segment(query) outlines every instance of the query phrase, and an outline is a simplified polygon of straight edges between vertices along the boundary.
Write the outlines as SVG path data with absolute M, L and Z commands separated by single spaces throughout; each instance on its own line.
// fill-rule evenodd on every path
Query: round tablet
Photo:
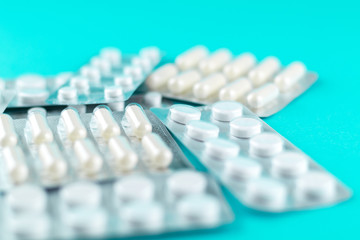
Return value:
M 131 86 L 133 83 L 133 77 L 130 75 L 117 75 L 115 76 L 114 77 L 114 83 L 115 85 L 126 86 Z
M 273 158 L 271 163 L 272 173 L 277 176 L 288 177 L 297 177 L 307 172 L 308 168 L 308 159 L 302 154 L 295 152 L 284 152 L 279 154 Z
M 231 141 L 219 138 L 213 138 L 215 139 L 210 139 L 206 141 L 205 146 L 205 154 L 209 155 L 209 156 L 221 159 L 224 159 L 236 157 L 239 153 L 240 149 L 239 145 Z
M 121 51 L 117 48 L 111 47 L 107 47 L 102 49 L 101 49 L 100 53 L 100 57 L 109 61 L 112 65 L 113 66 L 117 66 L 121 65 L 122 55 Z
M 215 224 L 219 221 L 220 215 L 221 210 L 219 201 L 211 195 L 203 194 L 196 194 L 192 195 L 189 195 L 181 199 L 178 203 L 176 207 L 176 211 L 183 224 L 190 225 L 196 224 L 201 225 L 211 225 Z
M 283 150 L 283 140 L 277 135 L 273 133 L 262 133 L 255 136 L 250 139 L 250 152 L 256 155 L 263 157 L 270 157 L 275 155 L 279 153 Z
M 152 64 L 150 60 L 151 59 L 140 57 L 134 57 L 133 59 L 132 57 L 131 64 L 137 66 L 135 65 L 141 66 L 144 72 L 144 73 L 148 73 L 151 72 L 152 68 Z
M 12 189 L 7 196 L 7 200 L 9 205 L 13 212 L 20 213 L 41 213 L 45 211 L 47 202 L 47 198 L 46 194 L 43 189 L 35 185 L 25 184 Z
M 105 86 L 104 93 L 105 99 L 118 99 L 122 97 L 123 95 L 123 91 L 122 87 L 118 86 L 107 86 L 106 88 Z
M 73 75 L 73 73 L 71 72 L 65 72 L 61 73 L 55 76 L 54 83 L 54 88 L 56 89 L 62 86 L 69 80 L 70 80 Z
M 76 210 L 62 212 L 62 220 L 67 226 L 71 227 L 74 231 L 78 232 L 87 236 L 94 235 L 103 234 L 106 229 L 107 221 L 107 213 L 101 208 L 94 209 L 74 209 Z
M 22 239 L 26 238 L 37 239 L 46 239 L 50 229 L 50 221 L 49 217 L 45 214 L 22 214 L 18 216 L 12 221 L 12 229 L 15 233 L 16 235 Z
M 180 197 L 190 194 L 199 194 L 204 192 L 207 186 L 207 180 L 203 174 L 202 173 L 191 170 L 183 170 L 175 173 L 167 179 L 167 188 L 171 196 Z
M 214 104 L 213 104 L 211 109 L 212 111 L 212 118 L 216 120 L 221 121 L 227 122 L 232 120 L 242 115 L 243 109 L 243 107 L 241 103 L 230 101 L 221 101 Z
M 261 133 L 262 129 L 262 124 L 259 120 L 252 118 L 246 118 L 240 117 L 230 122 L 230 134 L 235 137 L 242 138 L 249 138 Z
M 161 58 L 161 54 L 159 48 L 155 47 L 145 47 L 147 48 L 142 48 L 140 51 L 140 56 L 143 58 L 149 59 L 151 61 L 152 65 L 153 66 L 157 65 L 160 62 Z
M 34 74 L 24 74 L 26 75 L 19 76 L 16 80 L 16 86 L 17 90 L 21 90 L 38 89 L 42 89 L 42 90 L 46 89 L 47 84 L 46 83 L 46 79 L 40 75 Z
M 23 104 L 41 104 L 45 103 L 45 102 L 49 96 L 49 92 L 47 90 L 41 89 L 24 89 L 20 91 L 17 94 L 18 101 L 22 103 Z
M 102 58 L 95 56 L 97 57 L 92 57 L 90 61 L 91 66 L 92 66 L 99 69 L 101 73 L 106 75 L 110 73 L 112 68 L 111 62 L 107 59 Z
M 190 121 L 186 127 L 187 129 L 187 135 L 192 138 L 199 141 L 204 141 L 211 138 L 217 138 L 219 133 L 219 128 L 215 125 L 204 121 L 196 120 L 192 120 L 194 121 Z
M 97 208 L 101 203 L 102 193 L 100 188 L 97 184 L 89 182 L 82 181 L 78 182 L 72 183 L 62 188 L 60 192 L 60 199 L 67 207 L 72 208 Z
M 71 78 L 70 82 L 70 86 L 78 90 L 79 91 L 87 91 L 89 88 L 89 79 L 87 77 L 81 76 L 76 76 L 72 78 Z
M 257 162 L 252 160 L 248 160 L 240 157 L 226 161 L 225 165 L 224 174 L 224 175 L 229 178 L 243 180 L 248 180 L 258 178 L 260 175 L 262 170 L 262 166 Z
M 144 100 L 147 105 L 153 107 L 160 107 L 162 102 L 162 95 L 158 92 L 149 92 L 144 95 Z
M 193 120 L 200 120 L 201 116 L 201 111 L 198 109 L 191 106 L 178 104 L 180 105 L 173 105 L 170 109 L 170 119 L 178 123 L 182 124 L 186 124 Z
M 144 201 L 150 201 L 153 199 L 155 191 L 155 186 L 153 182 L 149 179 L 145 177 L 139 176 L 127 176 L 129 177 L 125 177 L 121 180 L 119 180 L 115 183 L 114 188 L 115 195 L 117 200 L 121 202 L 126 202 L 139 200 Z
M 70 87 L 63 87 L 59 89 L 57 98 L 58 98 L 59 101 L 69 101 L 76 100 L 77 98 L 77 92 L 76 88 Z
M 97 82 L 101 77 L 101 73 L 99 69 L 95 67 L 91 66 L 82 66 L 80 70 L 80 74 L 85 77 L 94 82 Z
M 132 66 L 128 66 L 124 67 L 123 71 L 124 75 L 128 75 L 132 76 L 134 80 L 141 80 L 139 79 L 143 78 L 143 71 L 141 67 L 136 65 L 130 65 Z

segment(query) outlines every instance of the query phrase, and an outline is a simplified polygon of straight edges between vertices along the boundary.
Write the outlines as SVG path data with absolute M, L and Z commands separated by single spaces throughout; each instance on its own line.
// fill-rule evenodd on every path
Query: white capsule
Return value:
M 184 71 L 197 67 L 200 61 L 207 57 L 209 53 L 208 49 L 204 46 L 199 45 L 192 48 L 188 50 L 176 57 L 175 62 L 178 67 L 181 71 Z
M 198 99 L 206 99 L 216 94 L 218 94 L 218 92 L 226 83 L 226 79 L 224 75 L 220 73 L 216 73 L 195 84 L 193 88 L 193 92 L 194 96 Z
M 43 76 L 35 74 L 26 74 L 19 76 L 16 80 L 16 88 L 18 91 L 25 90 L 34 89 L 45 90 L 47 85 L 47 81 L 46 80 Z
M 91 66 L 96 68 L 99 69 L 102 75 L 109 75 L 111 71 L 112 67 L 112 63 L 107 59 L 98 57 L 96 56 L 91 58 L 90 63 Z
M 305 156 L 305 155 L 295 152 L 283 152 L 273 158 L 271 162 L 271 171 L 275 176 L 286 177 L 297 177 L 302 175 L 307 172 L 308 168 L 308 160 Z
M 161 54 L 159 48 L 155 47 L 145 47 L 147 48 L 142 48 L 139 53 L 139 55 L 143 58 L 149 59 L 151 62 L 153 67 L 154 66 L 155 66 L 160 62 L 161 58 Z
M 60 102 L 67 102 L 76 101 L 78 97 L 77 93 L 77 89 L 73 87 L 63 87 L 58 90 L 58 93 L 57 97 Z
M 194 85 L 195 84 L 200 81 L 202 77 L 199 71 L 197 70 L 192 70 L 185 72 L 173 77 L 168 81 L 168 85 L 167 86 L 170 92 L 174 94 L 181 94 L 191 89 Z
M 186 124 L 191 121 L 194 120 L 200 120 L 201 116 L 201 111 L 198 109 L 194 107 L 188 105 L 176 104 L 178 105 L 173 105 L 170 109 L 170 119 L 178 123 L 182 124 Z
M 98 134 L 106 141 L 111 138 L 115 136 L 119 136 L 121 134 L 121 130 L 118 124 L 115 120 L 110 109 L 103 105 L 102 106 L 98 106 L 94 111 L 93 113 L 96 121 Z
M 96 149 L 93 143 L 88 139 L 83 139 L 75 141 L 74 146 L 73 145 L 74 152 L 78 160 L 78 167 L 81 172 L 87 175 L 94 175 L 100 172 L 102 168 L 103 164 L 103 161 L 100 155 Z
M 123 70 L 123 74 L 126 75 L 132 76 L 133 79 L 137 81 L 142 79 L 144 76 L 143 71 L 141 67 L 142 66 L 135 65 L 131 65 L 129 66 L 125 66 Z
M 205 176 L 201 173 L 193 170 L 183 170 L 176 172 L 170 176 L 167 180 L 166 184 L 170 195 L 171 196 L 175 198 L 179 198 L 187 195 L 194 194 L 200 194 L 205 192 L 207 185 L 207 180 Z
M 240 149 L 239 145 L 231 141 L 225 139 L 217 138 L 213 138 L 215 139 L 210 139 L 205 142 L 205 154 L 212 157 L 220 160 L 224 160 L 228 158 L 232 158 L 237 156 L 239 154 L 240 150 Z
M 9 115 L 5 114 L 0 114 L 0 146 L 1 148 L 11 146 L 15 146 L 17 143 L 18 139 L 17 135 L 15 131 L 13 120 Z
M 119 100 L 123 99 L 123 88 L 120 86 L 106 86 L 104 90 L 104 99 L 105 97 L 106 101 L 110 101 Z
M 283 145 L 284 145 L 283 141 L 281 137 L 273 133 L 261 133 L 251 138 L 249 143 L 250 145 L 250 150 L 249 148 L 250 153 L 263 157 L 270 157 L 275 155 L 279 153 L 283 150 Z
M 248 104 L 252 107 L 255 108 L 259 108 L 263 107 L 267 105 L 273 101 L 278 97 L 280 93 L 278 88 L 275 84 L 271 83 L 268 83 L 259 88 L 254 90 L 248 94 L 247 99 Z
M 162 101 L 162 97 L 161 93 L 152 91 L 144 94 L 144 101 L 147 106 L 152 107 L 161 107 Z
M 267 57 L 258 65 L 252 70 L 249 72 L 248 77 L 252 82 L 255 86 L 259 86 L 270 80 L 280 69 L 281 65 L 280 62 L 277 58 L 273 57 Z
M 19 103 L 27 105 L 27 104 L 34 105 L 40 105 L 45 104 L 45 103 L 49 96 L 49 91 L 44 89 L 33 89 L 29 88 L 31 89 L 23 89 L 17 92 L 17 98 L 19 102 Z
M 221 101 L 214 103 L 211 108 L 212 118 L 218 121 L 228 122 L 236 118 L 241 116 L 243 112 L 243 107 L 241 103 L 230 101 Z
M 157 168 L 167 168 L 171 163 L 173 158 L 173 154 L 171 150 L 158 135 L 153 133 L 149 133 L 142 138 L 142 145 L 147 155 L 149 162 L 148 162 L 152 167 Z
M 19 146 L 10 146 L 2 149 L 2 157 L 4 161 L 6 169 L 6 171 L 12 183 L 17 184 L 21 183 L 28 179 L 29 171 L 27 166 L 25 163 L 25 159 L 24 154 L 22 150 Z
M 128 87 L 133 85 L 133 77 L 130 75 L 120 74 L 122 75 L 115 75 L 114 78 L 114 84 L 118 86 Z
M 141 106 L 136 104 L 131 104 L 126 107 L 125 112 L 125 116 L 130 126 L 132 134 L 139 138 L 141 138 L 145 135 L 152 132 L 152 125 L 150 121 L 148 119 Z
M 149 179 L 145 177 L 141 176 L 131 175 L 133 176 L 127 176 L 122 179 L 117 181 L 114 185 L 114 192 L 117 203 L 125 203 L 135 201 L 152 201 L 154 198 L 155 190 L 155 186 L 153 182 Z
M 87 77 L 81 76 L 75 76 L 71 78 L 70 83 L 70 87 L 74 88 L 78 91 L 80 92 L 84 92 L 88 91 L 90 87 L 89 83 L 89 79 Z
M 224 175 L 226 177 L 233 180 L 247 181 L 253 179 L 257 178 L 260 176 L 262 169 L 261 165 L 257 162 L 255 161 L 246 159 L 241 157 L 237 157 L 237 158 L 232 159 L 225 162 Z
M 81 66 L 80 72 L 81 76 L 82 76 L 88 79 L 93 83 L 98 83 L 101 78 L 101 74 L 100 69 L 97 68 L 92 66 L 86 65 L 82 67 Z
M 238 138 L 249 138 L 261 133 L 262 129 L 262 124 L 259 120 L 252 118 L 246 118 L 241 117 L 241 118 L 234 119 L 234 120 L 230 122 L 230 135 L 231 135 Z
M 275 83 L 282 92 L 286 92 L 306 74 L 306 68 L 304 64 L 300 62 L 293 62 L 288 66 L 279 74 L 276 76 L 274 81 Z
M 102 199 L 102 195 L 101 188 L 97 184 L 90 182 L 83 181 L 80 181 L 69 184 L 61 189 L 59 194 L 62 202 L 65 207 L 69 209 L 75 209 L 86 208 L 84 209 L 98 208 L 101 204 Z
M 54 137 L 52 132 L 47 122 L 44 112 L 36 110 L 28 113 L 28 122 L 31 133 L 32 141 L 34 144 L 38 144 L 52 142 Z
M 105 59 L 110 62 L 112 66 L 117 67 L 121 65 L 122 57 L 122 55 L 121 51 L 117 48 L 112 47 L 109 47 L 101 49 L 100 53 L 100 57 L 104 59 Z
M 240 77 L 245 75 L 251 69 L 255 66 L 256 62 L 256 59 L 254 55 L 250 53 L 244 53 L 239 56 L 231 62 L 226 65 L 223 70 L 224 75 L 230 80 L 234 80 Z
M 108 146 L 116 168 L 122 171 L 129 171 L 133 169 L 134 169 L 137 164 L 138 160 L 138 156 L 134 150 L 131 147 L 128 141 L 125 137 L 121 136 L 117 136 L 117 137 L 110 138 L 108 142 Z
M 215 125 L 214 124 L 199 120 L 192 120 L 186 125 L 187 130 L 186 132 L 189 137 L 199 141 L 204 141 L 211 138 L 217 138 L 219 133 L 219 128 Z
M 66 108 L 66 109 L 62 111 L 60 115 L 62 120 L 62 123 L 65 128 L 66 135 L 69 140 L 72 141 L 77 141 L 75 140 L 86 138 L 87 135 L 87 131 L 79 116 L 78 111 L 73 108 Z
M 170 63 L 162 66 L 157 69 L 151 74 L 149 76 L 146 81 L 148 87 L 153 90 L 157 90 L 165 86 L 166 86 L 167 83 L 169 79 L 177 75 L 178 71 L 175 65 Z
M 220 90 L 219 94 L 219 98 L 220 100 L 237 101 L 241 100 L 246 94 L 252 90 L 252 85 L 250 81 L 246 78 L 241 78 L 239 79 L 226 85 Z
M 232 56 L 231 52 L 227 49 L 219 49 L 207 58 L 204 59 L 200 61 L 199 65 L 199 69 L 204 75 L 208 75 L 218 71 L 222 69 L 227 63 L 231 61 Z
M 45 178 L 49 180 L 54 180 L 56 181 L 62 179 L 66 175 L 67 171 L 67 165 L 58 147 L 54 144 L 45 143 L 40 145 L 38 151 L 39 159 L 41 162 L 42 173 Z

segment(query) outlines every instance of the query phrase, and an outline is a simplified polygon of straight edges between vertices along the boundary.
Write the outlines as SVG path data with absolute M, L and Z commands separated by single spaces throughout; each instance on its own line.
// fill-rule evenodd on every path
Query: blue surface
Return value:
M 170 59 L 182 51 L 196 44 L 205 44 L 212 50 L 222 47 L 228 47 L 236 54 L 246 51 L 252 52 L 260 59 L 269 55 L 276 55 L 285 65 L 294 60 L 302 60 L 310 69 L 318 72 L 321 78 L 311 89 L 279 113 L 265 121 L 334 174 L 355 191 L 354 197 L 349 201 L 332 208 L 310 211 L 274 215 L 257 213 L 246 209 L 227 194 L 230 203 L 237 215 L 235 223 L 214 231 L 190 234 L 171 234 L 170 239 L 215 239 L 219 238 L 236 239 L 309 239 L 360 238 L 359 224 L 360 202 L 358 195 L 360 188 L 360 105 L 359 97 L 360 83 L 359 59 L 360 51 L 360 25 L 358 1 L 299 1 L 295 2 L 249 1 L 242 3 L 238 1 L 221 1 L 216 4 L 209 1 L 192 1 L 129 1 L 125 3 L 118 1 L 102 1 L 98 3 L 82 2 L 57 4 L 44 2 L 37 3 L 25 1 L 13 4 L 2 2 L 0 6 L 0 77 L 12 77 L 27 72 L 37 72 L 43 74 L 55 74 L 61 71 L 75 70 L 84 63 L 102 47 L 112 45 L 122 48 L 126 52 L 133 52 L 144 46 L 156 45 L 167 52 Z

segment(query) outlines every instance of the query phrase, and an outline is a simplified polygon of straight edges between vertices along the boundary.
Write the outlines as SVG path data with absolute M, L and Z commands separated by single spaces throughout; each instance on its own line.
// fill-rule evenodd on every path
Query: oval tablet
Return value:
M 173 105 L 170 109 L 170 119 L 178 123 L 182 124 L 186 124 L 191 121 L 194 120 L 200 120 L 201 116 L 201 112 L 200 110 L 196 108 L 191 106 L 178 104 L 179 105 Z
M 114 193 L 117 201 L 121 203 L 125 203 L 133 201 L 152 201 L 154 197 L 155 191 L 155 186 L 153 182 L 148 178 L 143 176 L 138 176 L 135 175 L 131 176 L 127 176 L 122 179 L 117 181 L 114 185 Z
M 186 132 L 189 137 L 199 141 L 204 141 L 211 138 L 217 138 L 219 133 L 219 128 L 215 125 L 214 124 L 203 121 L 197 120 L 192 120 L 194 121 L 190 121 L 186 127 L 187 131 Z

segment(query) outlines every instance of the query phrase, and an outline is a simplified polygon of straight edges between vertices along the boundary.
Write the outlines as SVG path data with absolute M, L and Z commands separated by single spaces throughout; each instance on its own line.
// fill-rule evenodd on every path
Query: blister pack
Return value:
M 280 212 L 322 207 L 332 205 L 348 199 L 351 195 L 351 191 L 337 179 L 304 153 L 279 134 L 243 105 L 233 101 L 221 101 L 209 106 L 195 108 L 188 105 L 174 105 L 169 108 L 153 108 L 152 110 L 168 128 L 200 161 L 204 165 L 244 204 L 249 207 L 259 210 L 271 212 Z
M 0 113 L 3 113 L 4 111 L 8 106 L 14 97 L 16 93 L 15 91 L 11 90 L 7 90 L 5 86 L 7 86 L 6 85 L 5 81 L 0 78 Z
M 244 53 L 233 59 L 232 53 L 227 49 L 220 49 L 209 55 L 208 49 L 203 46 L 196 46 L 178 56 L 174 64 L 170 63 L 164 65 L 155 70 L 147 79 L 146 83 L 151 90 L 160 92 L 166 97 L 199 103 L 208 104 L 213 103 L 219 100 L 237 101 L 244 104 L 260 117 L 266 117 L 274 114 L 282 109 L 311 86 L 319 77 L 316 73 L 308 71 L 303 63 L 299 62 L 294 62 L 284 68 L 276 57 L 267 57 L 258 64 L 254 55 L 250 53 Z

